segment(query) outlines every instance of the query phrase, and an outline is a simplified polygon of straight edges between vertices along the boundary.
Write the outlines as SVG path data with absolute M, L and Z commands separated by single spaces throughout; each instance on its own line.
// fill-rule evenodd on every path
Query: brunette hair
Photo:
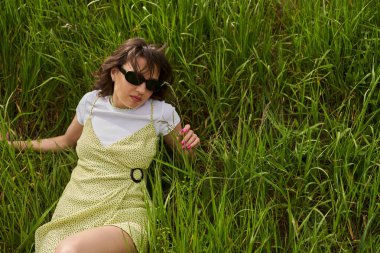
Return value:
M 111 77 L 111 70 L 115 67 L 121 66 L 128 62 L 130 63 L 134 71 L 139 72 L 137 62 L 137 58 L 141 57 L 145 59 L 147 63 L 146 67 L 152 76 L 156 68 L 159 72 L 159 81 L 164 84 L 158 92 L 154 92 L 151 97 L 154 99 L 163 100 L 168 87 L 167 84 L 172 82 L 172 69 L 170 64 L 164 53 L 165 46 L 160 46 L 153 44 L 147 44 L 144 39 L 138 38 L 134 38 L 126 41 L 122 44 L 104 61 L 99 69 L 95 74 L 96 79 L 94 89 L 100 90 L 99 96 L 103 96 L 113 95 L 114 83 Z

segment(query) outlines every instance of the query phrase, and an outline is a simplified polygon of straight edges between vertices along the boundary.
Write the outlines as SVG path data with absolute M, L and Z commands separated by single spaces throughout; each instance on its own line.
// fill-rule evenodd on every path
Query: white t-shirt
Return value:
M 151 102 L 153 102 L 153 117 L 154 125 L 157 135 L 166 135 L 171 132 L 180 121 L 179 115 L 178 114 L 173 106 L 163 101 L 154 100 L 150 99 L 141 106 L 135 109 L 121 109 L 113 107 L 110 102 L 109 95 L 105 97 L 99 97 L 96 102 L 92 112 L 92 123 L 95 133 L 103 145 L 107 146 L 132 134 L 150 123 L 151 117 Z M 99 91 L 94 90 L 85 94 L 80 101 L 76 109 L 76 114 L 78 122 L 83 125 L 89 116 L 90 112 Z

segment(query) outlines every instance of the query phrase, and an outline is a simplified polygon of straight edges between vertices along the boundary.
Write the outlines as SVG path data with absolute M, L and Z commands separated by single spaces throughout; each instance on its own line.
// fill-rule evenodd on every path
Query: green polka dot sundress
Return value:
M 73 171 L 70 179 L 58 203 L 51 221 L 38 228 L 35 237 L 35 248 L 37 253 L 53 253 L 59 242 L 71 235 L 89 228 L 107 225 L 117 226 L 127 232 L 131 237 L 138 251 L 145 252 L 148 243 L 147 232 L 147 206 L 151 202 L 146 189 L 146 171 L 155 155 L 157 147 L 157 137 L 153 122 L 153 103 L 151 103 L 151 118 L 150 123 L 131 135 L 108 146 L 104 147 L 94 132 L 92 124 L 92 107 L 89 118 L 85 122 L 82 134 L 77 143 L 76 150 L 79 158 L 77 166 Z M 138 168 L 142 170 L 132 170 Z

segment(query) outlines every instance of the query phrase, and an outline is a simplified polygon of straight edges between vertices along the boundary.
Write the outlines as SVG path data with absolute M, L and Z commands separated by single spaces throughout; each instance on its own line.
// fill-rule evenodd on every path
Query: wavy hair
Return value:
M 173 80 L 172 73 L 172 68 L 164 52 L 166 46 L 160 46 L 153 44 L 147 44 L 145 40 L 140 38 L 134 38 L 126 41 L 117 48 L 112 54 L 112 55 L 105 59 L 98 71 L 95 72 L 96 81 L 95 82 L 94 89 L 100 90 L 99 95 L 103 97 L 113 94 L 114 87 L 114 83 L 111 77 L 111 70 L 115 67 L 121 66 L 126 63 L 130 63 L 134 71 L 139 72 L 137 60 L 140 56 L 145 59 L 147 63 L 146 67 L 152 76 L 156 68 L 159 72 L 159 80 L 164 84 L 158 92 L 154 92 L 151 97 L 154 99 L 163 100 L 168 88 L 168 84 L 171 84 Z

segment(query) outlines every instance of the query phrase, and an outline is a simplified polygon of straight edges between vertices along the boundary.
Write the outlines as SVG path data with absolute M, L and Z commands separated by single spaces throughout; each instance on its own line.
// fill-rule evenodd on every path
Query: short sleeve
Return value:
M 178 114 L 173 106 L 167 103 L 163 102 L 162 105 L 162 114 L 161 118 L 158 123 L 158 128 L 160 135 L 164 136 L 170 133 L 180 122 L 180 118 Z
M 85 121 L 89 115 L 92 103 L 92 102 L 95 98 L 97 95 L 97 91 L 93 91 L 86 93 L 81 99 L 76 109 L 76 115 L 78 122 L 83 126 Z

